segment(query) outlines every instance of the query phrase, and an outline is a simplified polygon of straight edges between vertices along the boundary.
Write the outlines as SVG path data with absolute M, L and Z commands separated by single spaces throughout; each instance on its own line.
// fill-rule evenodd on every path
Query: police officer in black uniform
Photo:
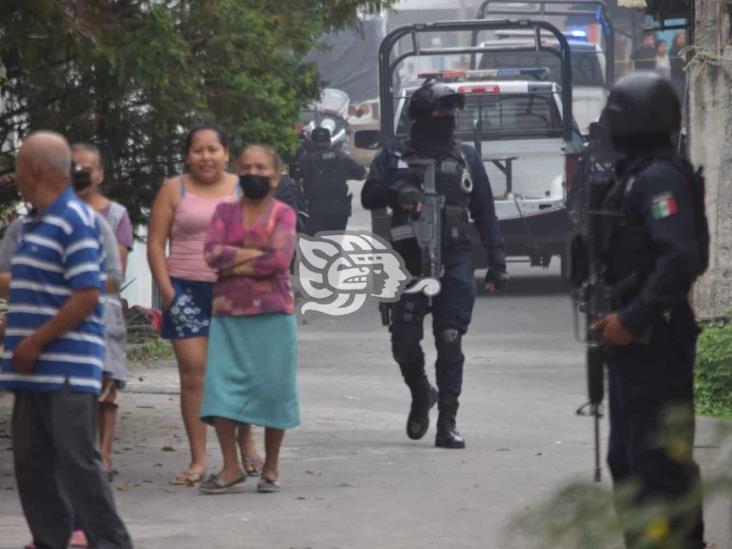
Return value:
M 613 87 L 601 120 L 622 158 L 616 165 L 616 176 L 601 205 L 606 214 L 600 246 L 605 265 L 605 279 L 612 291 L 611 312 L 594 325 L 606 350 L 609 368 L 610 420 L 611 426 L 608 461 L 615 487 L 631 482 L 637 483 L 636 503 L 685 501 L 691 505 L 679 516 L 668 516 L 669 534 L 683 541 L 677 546 L 689 549 L 704 548 L 699 469 L 693 459 L 694 415 L 693 397 L 695 345 L 698 329 L 687 297 L 694 280 L 705 270 L 707 261 L 708 233 L 703 208 L 703 185 L 689 164 L 676 158 L 670 137 L 680 129 L 680 104 L 670 83 L 654 73 L 637 72 L 621 78 Z M 641 547 L 643 532 L 625 530 L 628 547 Z M 669 413 L 674 413 L 675 423 L 669 424 Z
M 311 135 L 312 149 L 300 162 L 299 169 L 302 179 L 302 186 L 308 205 L 309 220 L 307 232 L 312 235 L 320 231 L 341 231 L 346 229 L 348 219 L 351 214 L 351 196 L 348 192 L 347 180 L 362 180 L 365 176 L 366 170 L 347 155 L 334 149 L 331 145 L 331 132 L 326 128 L 319 127 L 313 130 Z
M 439 401 L 436 446 L 444 448 L 465 448 L 465 441 L 456 428 L 458 398 L 462 389 L 464 358 L 461 341 L 470 324 L 476 289 L 471 254 L 472 245 L 469 230 L 469 213 L 472 218 L 489 256 L 490 265 L 485 286 L 490 290 L 502 287 L 507 280 L 503 242 L 495 212 L 491 188 L 481 160 L 475 150 L 455 140 L 455 110 L 464 106 L 464 97 L 442 83 L 428 83 L 416 90 L 410 101 L 408 114 L 412 122 L 409 139 L 388 145 L 374 159 L 362 192 L 362 205 L 368 209 L 390 208 L 392 213 L 392 242 L 395 250 L 402 255 L 412 275 L 421 276 L 420 251 L 416 240 L 408 231 L 410 218 L 418 215 L 423 191 L 413 176 L 410 160 L 434 159 L 436 163 L 436 190 L 444 197 L 442 247 L 444 267 L 440 293 L 429 300 L 424 294 L 406 294 L 392 308 L 390 329 L 393 355 L 411 392 L 412 400 L 406 430 L 411 439 L 421 439 L 429 428 L 429 410 Z M 436 377 L 439 394 L 425 375 L 425 358 L 420 343 L 423 337 L 423 318 L 428 312 L 432 313 L 437 352 Z

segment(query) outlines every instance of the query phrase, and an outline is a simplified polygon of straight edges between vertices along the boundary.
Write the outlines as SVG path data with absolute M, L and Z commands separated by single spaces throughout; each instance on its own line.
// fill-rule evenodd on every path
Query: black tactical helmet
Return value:
M 434 110 L 439 109 L 451 110 L 463 109 L 465 104 L 465 97 L 445 84 L 439 83 L 427 83 L 415 91 L 410 100 L 408 112 L 410 119 L 414 120 L 419 117 L 427 116 L 431 116 Z
M 330 144 L 331 140 L 331 133 L 329 129 L 322 127 L 318 127 L 313 129 L 311 135 L 311 141 L 314 143 L 318 143 L 320 144 L 325 143 Z
M 679 131 L 681 124 L 681 110 L 679 100 L 670 82 L 654 72 L 644 71 L 629 74 L 618 80 L 612 88 L 599 122 L 611 137 L 625 137 L 635 135 L 673 133 Z

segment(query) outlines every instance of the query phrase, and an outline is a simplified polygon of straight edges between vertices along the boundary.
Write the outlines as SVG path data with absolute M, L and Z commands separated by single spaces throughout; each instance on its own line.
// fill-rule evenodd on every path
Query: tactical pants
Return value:
M 100 549 L 132 549 L 132 542 L 122 521 L 117 513 L 110 485 L 102 469 L 96 445 L 97 396 L 89 393 L 75 393 L 66 387 L 54 392 L 16 391 L 12 422 L 16 479 L 22 507 L 33 536 L 33 542 L 38 549 L 66 549 L 74 521 L 85 531 L 91 546 Z
M 693 393 L 695 344 L 698 330 L 690 307 L 685 303 L 675 309 L 669 320 L 661 319 L 654 324 L 649 344 L 634 343 L 626 347 L 613 348 L 609 353 L 610 433 L 608 460 L 616 492 L 620 496 L 623 486 L 630 486 L 633 491 L 632 502 L 617 500 L 618 514 L 633 513 L 632 505 L 661 501 L 685 504 L 684 510 L 679 516 L 665 517 L 668 521 L 668 535 L 684 541 L 679 547 L 695 549 L 704 547 L 699 468 L 693 459 L 694 425 Z M 639 530 L 626 529 L 626 543 L 629 548 L 640 547 L 648 525 L 644 525 Z
M 334 199 L 309 199 L 308 209 L 307 234 L 313 235 L 322 231 L 343 231 L 346 229 L 348 220 L 351 214 L 351 205 L 349 197 Z
M 393 309 L 392 323 L 390 328 L 393 356 L 399 365 L 406 384 L 411 387 L 425 379 L 425 359 L 421 344 L 423 337 L 423 323 L 425 315 L 431 312 L 432 316 L 433 332 L 437 341 L 441 332 L 448 330 L 456 330 L 461 336 L 466 333 L 471 320 L 476 291 L 473 266 L 471 260 L 464 260 L 447 267 L 441 282 L 441 292 L 433 298 L 430 307 L 428 298 L 423 294 L 405 294 Z M 460 348 L 460 337 L 456 347 L 437 345 L 436 380 L 440 393 L 460 394 L 462 389 L 464 357 Z

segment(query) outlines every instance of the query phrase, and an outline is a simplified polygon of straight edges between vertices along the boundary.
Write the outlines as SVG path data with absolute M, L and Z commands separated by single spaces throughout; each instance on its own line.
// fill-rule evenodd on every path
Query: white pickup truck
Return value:
M 573 115 L 581 132 L 587 135 L 591 123 L 598 120 L 607 98 L 606 77 L 606 57 L 599 45 L 580 39 L 576 39 L 569 36 L 568 41 L 571 51 Z M 481 46 L 484 50 L 478 68 L 489 69 L 547 67 L 549 71 L 549 80 L 557 83 L 561 82 L 560 67 L 560 59 L 548 51 L 536 51 L 532 36 L 522 36 L 517 32 L 512 33 L 496 33 L 497 39 L 483 42 Z M 548 37 L 542 37 L 545 46 L 557 47 L 557 41 Z
M 532 265 L 546 267 L 553 256 L 561 257 L 563 272 L 566 268 L 566 245 L 569 226 L 566 206 L 566 183 L 574 168 L 572 153 L 580 150 L 583 141 L 575 124 L 572 142 L 566 142 L 563 135 L 562 102 L 560 88 L 556 83 L 527 77 L 547 76 L 547 69 L 445 71 L 421 75 L 427 79 L 441 81 L 466 96 L 466 107 L 457 114 L 456 136 L 463 142 L 475 146 L 482 158 L 491 183 L 497 213 L 505 240 L 507 256 L 528 257 Z M 409 122 L 405 107 L 415 88 L 406 88 L 400 96 L 395 113 L 397 121 L 396 134 L 406 134 Z M 475 245 L 474 260 L 477 268 L 488 266 L 483 246 Z M 481 242 L 476 233 L 475 243 Z

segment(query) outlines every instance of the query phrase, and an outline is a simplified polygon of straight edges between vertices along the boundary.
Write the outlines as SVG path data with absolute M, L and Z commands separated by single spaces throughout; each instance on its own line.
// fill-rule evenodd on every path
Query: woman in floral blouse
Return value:
M 273 191 L 279 180 L 281 162 L 272 147 L 257 145 L 247 148 L 243 155 L 240 182 L 242 197 L 237 203 L 222 203 L 217 207 L 210 224 L 204 254 L 207 263 L 220 274 L 214 288 L 213 317 L 210 329 L 204 395 L 201 411 L 201 420 L 214 425 L 222 449 L 224 465 L 218 475 L 212 475 L 198 487 L 202 492 L 211 494 L 228 492 L 247 479 L 237 452 L 237 429 L 244 424 L 264 425 L 266 457 L 258 487 L 259 492 L 279 492 L 279 454 L 285 430 L 299 425 L 299 405 L 296 381 L 296 324 L 289 269 L 296 241 L 296 214 L 291 208 L 273 197 Z

